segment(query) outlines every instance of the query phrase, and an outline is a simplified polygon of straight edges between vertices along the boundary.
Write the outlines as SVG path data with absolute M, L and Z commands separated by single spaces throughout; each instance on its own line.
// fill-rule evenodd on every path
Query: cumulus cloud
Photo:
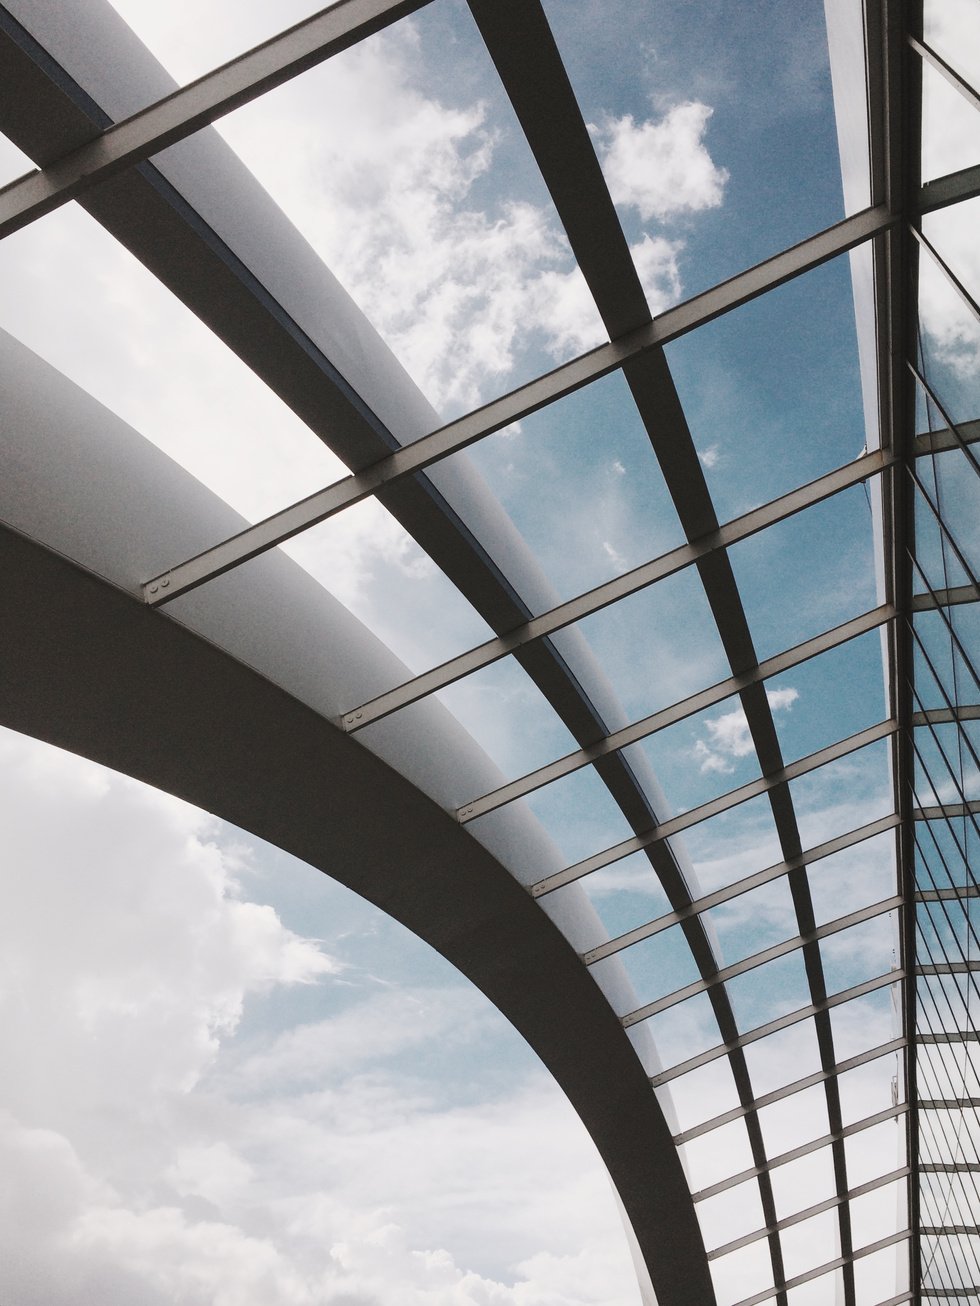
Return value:
M 693 752 L 702 773 L 732 773 L 735 768 L 732 760 L 747 756 L 752 753 L 754 747 L 746 717 L 742 708 L 739 706 L 715 718 L 706 719 L 704 723 L 708 738 L 696 740 Z M 787 710 L 796 702 L 799 696 L 798 691 L 790 687 L 767 690 L 767 699 L 773 711 Z
M 675 105 L 660 120 L 650 119 L 637 122 L 632 115 L 609 119 L 592 129 L 613 200 L 618 204 L 635 208 L 643 220 L 660 220 L 720 206 L 729 173 L 715 165 L 703 140 L 713 110 L 702 102 L 691 101 Z
M 212 817 L 64 753 L 9 734 L 0 734 L 0 761 L 8 778 L 0 802 L 5 834 L 0 1032 L 12 1073 L 0 1082 L 0 1248 L 5 1290 L 20 1306 L 73 1306 L 77 1301 L 224 1306 L 384 1306 L 395 1300 L 425 1306 L 553 1306 L 633 1306 L 637 1291 L 608 1183 L 577 1120 L 544 1074 L 525 1067 L 473 1091 L 474 1056 L 503 1024 L 467 985 L 413 989 L 384 986 L 285 926 L 271 906 L 249 901 L 244 890 L 257 851 L 240 835 L 230 849 Z M 320 1016 L 308 1019 L 313 984 L 323 996 Z

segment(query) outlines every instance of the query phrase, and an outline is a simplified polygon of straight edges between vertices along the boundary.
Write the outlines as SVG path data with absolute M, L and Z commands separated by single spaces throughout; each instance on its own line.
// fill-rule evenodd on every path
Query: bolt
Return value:
M 169 586 L 170 582 L 169 578 L 165 579 L 161 582 L 162 587 L 165 588 Z
M 158 590 L 158 585 L 154 584 L 149 587 L 149 589 L 151 594 L 155 594 Z

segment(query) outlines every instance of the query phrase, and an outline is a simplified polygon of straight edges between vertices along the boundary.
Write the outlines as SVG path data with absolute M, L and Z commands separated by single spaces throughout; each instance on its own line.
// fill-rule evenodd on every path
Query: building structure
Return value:
M 535 0 L 470 0 L 469 8 L 526 138 L 609 339 L 446 424 L 311 247 L 208 125 L 425 6 L 418 0 L 345 0 L 180 90 L 106 4 L 63 11 L 14 0 L 1 10 L 5 134 L 39 167 L 0 194 L 0 234 L 9 235 L 75 199 L 216 333 L 346 464 L 352 474 L 252 524 L 12 338 L 4 338 L 5 468 L 1 496 L 7 673 L 1 721 L 190 799 L 339 877 L 432 943 L 492 999 L 546 1063 L 594 1137 L 621 1200 L 650 1300 L 678 1304 L 716 1301 L 714 1268 L 748 1248 L 766 1248 L 767 1279 L 737 1306 L 789 1301 L 809 1283 L 849 1306 L 859 1300 L 854 1267 L 871 1257 L 895 1274 L 871 1306 L 977 1295 L 975 1002 L 976 682 L 975 640 L 976 370 L 945 366 L 920 321 L 919 284 L 943 278 L 975 329 L 976 303 L 937 216 L 977 200 L 980 168 L 921 175 L 922 71 L 941 76 L 973 114 L 978 97 L 912 4 L 827 5 L 847 216 L 786 250 L 653 316 L 593 142 L 544 10 Z M 777 494 L 764 484 L 748 508 L 722 521 L 665 348 L 848 255 L 863 395 L 865 451 Z M 682 531 L 676 546 L 571 595 L 534 553 L 464 451 L 615 376 L 625 383 Z M 490 637 L 422 674 L 413 674 L 278 547 L 376 495 L 479 614 Z M 727 662 L 721 680 L 637 713 L 623 707 L 589 622 L 681 574 L 697 582 Z M 757 538 L 773 559 L 780 526 L 811 515 L 815 540 L 857 548 L 819 508 L 863 501 L 876 600 L 760 652 L 759 604 L 794 608 L 789 594 L 750 593 L 737 545 Z M 521 666 L 576 747 L 517 776 L 500 772 L 435 696 L 506 658 Z M 854 730 L 831 696 L 819 740 L 797 749 L 777 724 L 781 676 L 879 637 L 884 714 Z M 675 813 L 645 742 L 722 705 L 756 773 Z M 775 837 L 773 861 L 705 891 L 683 837 L 753 801 L 768 811 Z M 889 803 L 857 824 L 804 837 L 799 783 L 852 756 L 870 778 L 887 753 Z M 560 855 L 533 800 L 588 772 L 626 823 L 621 837 L 572 861 Z M 796 933 L 723 959 L 711 912 L 774 884 L 791 899 Z M 654 873 L 665 909 L 611 934 L 588 893 L 589 879 L 633 856 Z M 848 861 L 857 901 L 838 913 L 814 910 L 823 865 L 874 842 L 894 849 L 895 882 L 885 896 Z M 890 918 L 896 925 L 896 962 L 836 985 L 826 943 Z M 816 1087 L 825 1099 L 826 1129 L 776 1156 L 766 1150 L 764 1110 Z M 751 1164 L 700 1188 L 689 1180 L 682 1149 L 736 1122 L 745 1133 Z M 775 1197 L 780 1170 L 816 1152 L 829 1159 L 834 1193 L 788 1214 Z M 745 1186 L 762 1220 L 722 1245 L 706 1247 L 698 1212 L 720 1194 Z M 656 1018 L 697 999 L 711 1009 L 712 1041 L 664 1059 Z M 803 1026 L 813 1060 L 762 1093 L 751 1055 Z M 840 1090 L 848 1073 L 875 1063 L 895 1085 L 888 1101 L 854 1119 Z M 683 1118 L 690 1077 L 724 1065 L 730 1103 L 708 1120 Z M 855 1142 L 901 1122 L 895 1165 L 855 1180 Z M 881 1012 L 880 999 L 896 1004 L 896 1028 L 843 1049 L 838 1013 Z M 896 1228 L 868 1242 L 855 1233 L 862 1198 L 898 1194 Z M 731 991 L 746 974 L 768 982 L 772 1013 L 752 1025 L 738 1019 Z M 810 1263 L 805 1234 L 829 1214 L 839 1254 Z M 779 1006 L 783 958 L 799 965 L 806 998 Z M 694 978 L 678 984 L 677 953 L 643 953 L 670 937 Z M 732 774 L 727 757 L 704 773 Z

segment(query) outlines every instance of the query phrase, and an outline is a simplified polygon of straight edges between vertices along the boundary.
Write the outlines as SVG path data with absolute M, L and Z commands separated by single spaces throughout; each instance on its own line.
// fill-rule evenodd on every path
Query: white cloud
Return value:
M 662 220 L 682 214 L 720 206 L 729 173 L 714 164 L 703 140 L 712 109 L 703 103 L 692 101 L 676 105 L 660 119 L 637 122 L 631 114 L 591 127 L 597 143 L 604 172 L 614 201 L 618 204 L 635 208 L 644 220 Z
M 710 470 L 717 466 L 720 456 L 719 446 L 717 444 L 698 452 L 699 459 L 704 467 Z
M 718 772 L 729 773 L 734 771 L 733 759 L 750 755 L 754 748 L 747 720 L 740 705 L 716 718 L 705 719 L 704 725 L 708 735 L 708 740 L 700 739 L 694 744 L 693 755 L 697 760 L 702 773 Z M 790 687 L 767 690 L 767 698 L 772 711 L 788 710 L 799 698 L 798 691 Z
M 519 1306 L 629 1306 L 637 1300 L 632 1270 L 605 1175 L 573 1113 L 544 1074 L 519 1070 L 475 1091 L 473 1066 L 502 1023 L 471 988 L 387 988 L 285 927 L 272 907 L 244 900 L 238 879 L 254 851 L 238 836 L 230 853 L 217 843 L 218 823 L 184 804 L 28 739 L 1 734 L 0 758 L 8 778 L 0 802 L 5 834 L 0 1037 L 15 1074 L 0 1082 L 0 1250 L 6 1290 L 20 1306 L 70 1306 L 87 1295 L 109 1306 L 137 1301 L 156 1306 L 328 1306 L 332 1303 Z M 322 1017 L 297 1021 L 285 998 L 324 980 Z M 262 995 L 274 995 L 273 1019 L 241 1031 L 242 1018 Z

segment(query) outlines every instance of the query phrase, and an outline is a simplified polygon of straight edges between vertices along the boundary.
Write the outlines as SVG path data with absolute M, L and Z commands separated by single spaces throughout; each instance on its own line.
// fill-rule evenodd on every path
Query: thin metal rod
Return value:
M 874 629 L 890 619 L 892 609 L 883 607 L 864 614 L 792 648 L 775 655 L 759 664 L 616 731 L 586 748 L 576 750 L 463 805 L 457 812 L 458 819 L 465 824 L 581 769 L 601 758 L 636 743 L 697 713 L 724 702 L 747 687 L 778 675 Z
M 0 190 L 0 239 L 69 202 L 119 172 L 150 157 L 378 31 L 424 7 L 428 0 L 342 0 L 103 131 L 92 140 L 44 169 L 26 174 Z
M 662 823 L 647 833 L 634 836 L 549 876 L 530 886 L 531 895 L 540 897 L 652 844 L 665 839 L 771 790 L 777 785 L 799 777 L 868 745 L 893 735 L 898 727 L 894 721 L 887 720 L 787 765 L 772 775 L 761 777 Z
M 914 35 L 908 34 L 909 45 L 952 86 L 959 92 L 974 109 L 980 112 L 980 97 L 971 85 L 929 46 Z
M 694 900 L 683 912 L 672 911 L 591 949 L 581 956 L 585 964 L 590 965 L 671 927 L 690 915 L 700 914 L 786 875 L 789 870 L 811 865 L 823 859 L 895 828 L 901 819 L 893 813 L 805 851 L 793 866 L 783 861 Z

